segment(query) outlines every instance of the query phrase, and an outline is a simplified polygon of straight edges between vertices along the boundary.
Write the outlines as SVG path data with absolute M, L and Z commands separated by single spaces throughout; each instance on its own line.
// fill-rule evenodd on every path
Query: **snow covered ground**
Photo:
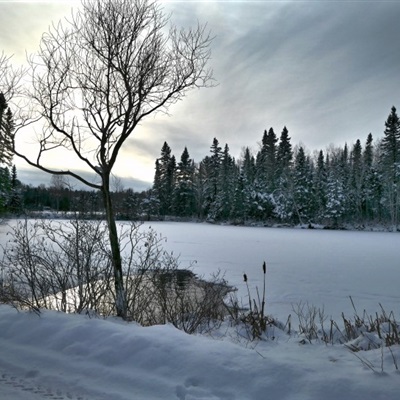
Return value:
M 190 400 L 260 400 L 269 399 L 302 400 L 373 399 L 394 400 L 399 398 L 400 374 L 396 369 L 394 359 L 400 365 L 400 346 L 353 353 L 341 345 L 301 344 L 301 337 L 276 331 L 275 338 L 256 343 L 243 341 L 228 324 L 210 336 L 190 336 L 170 326 L 143 327 L 115 319 L 104 320 L 81 315 L 69 315 L 45 311 L 41 316 L 17 311 L 5 305 L 0 305 L 0 399 L 21 400 L 58 399 L 104 400 L 167 399 Z M 168 238 L 165 248 L 181 254 L 182 266 L 197 259 L 194 271 L 206 276 L 218 269 L 224 270 L 230 283 L 239 287 L 239 296 L 247 302 L 242 280 L 243 271 L 249 276 L 251 287 L 262 284 L 262 261 L 267 261 L 267 311 L 283 321 L 291 311 L 291 303 L 308 301 L 318 306 L 324 305 L 326 313 L 336 318 L 342 312 L 351 317 L 353 312 L 348 296 L 352 296 L 357 306 L 371 313 L 379 309 L 379 303 L 399 316 L 400 294 L 398 290 L 400 279 L 398 256 L 400 235 L 392 233 L 305 231 L 301 230 L 227 227 L 202 224 L 156 223 L 151 225 Z

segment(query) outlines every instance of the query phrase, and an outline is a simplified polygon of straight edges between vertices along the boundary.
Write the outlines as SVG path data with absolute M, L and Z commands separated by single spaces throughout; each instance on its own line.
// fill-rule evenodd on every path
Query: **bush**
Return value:
M 3 275 L 2 289 L 0 293 L 0 301 L 12 304 L 16 307 L 33 310 L 39 313 L 42 308 L 75 313 L 89 312 L 93 315 L 107 316 L 116 314 L 115 305 L 115 295 L 107 228 L 104 222 L 76 218 L 67 222 L 46 220 L 28 221 L 19 221 L 10 233 L 11 237 L 4 249 L 4 258 L 1 264 Z M 178 328 L 190 333 L 204 331 L 217 326 L 223 320 L 225 311 L 223 299 L 229 289 L 223 278 L 218 274 L 209 281 L 197 278 L 194 273 L 187 269 L 180 269 L 178 257 L 164 251 L 162 244 L 165 239 L 150 228 L 142 230 L 140 225 L 133 223 L 119 225 L 120 248 L 123 255 L 124 289 L 128 308 L 127 319 L 146 325 L 171 323 Z

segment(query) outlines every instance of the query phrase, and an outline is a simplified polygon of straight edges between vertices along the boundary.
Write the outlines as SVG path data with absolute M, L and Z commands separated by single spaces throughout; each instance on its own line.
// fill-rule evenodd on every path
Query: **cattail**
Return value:
M 263 267 L 263 273 L 266 274 L 266 263 L 264 260 Z
M 245 274 L 243 275 L 244 281 L 245 282 L 247 282 L 247 275 Z

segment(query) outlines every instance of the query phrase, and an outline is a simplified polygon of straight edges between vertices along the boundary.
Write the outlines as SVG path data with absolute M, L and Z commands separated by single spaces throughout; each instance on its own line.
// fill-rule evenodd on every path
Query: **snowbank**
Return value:
M 91 319 L 87 316 L 45 312 L 40 316 L 31 313 L 19 312 L 3 304 L 0 308 L 0 398 L 18 400 L 58 399 L 87 400 L 130 400 L 134 399 L 223 400 L 305 399 L 326 400 L 349 399 L 355 400 L 375 399 L 394 400 L 398 398 L 399 376 L 387 350 L 372 350 L 364 354 L 380 371 L 381 357 L 384 362 L 384 373 L 374 373 L 343 346 L 301 345 L 296 338 L 288 339 L 281 337 L 277 339 L 258 343 L 232 343 L 233 338 L 228 331 L 221 331 L 217 338 L 188 335 L 170 326 L 141 327 L 134 323 L 126 323 L 116 319 Z M 396 356 L 400 359 L 399 348 L 394 348 Z

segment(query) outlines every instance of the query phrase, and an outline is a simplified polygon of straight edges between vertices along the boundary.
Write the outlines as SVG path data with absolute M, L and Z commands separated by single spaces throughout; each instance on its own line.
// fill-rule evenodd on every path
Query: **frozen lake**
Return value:
M 228 282 L 239 288 L 239 298 L 247 305 L 247 296 L 243 280 L 243 273 L 247 274 L 252 290 L 256 285 L 262 290 L 262 262 L 267 261 L 267 312 L 284 321 L 292 311 L 292 303 L 305 302 L 324 308 L 327 316 L 338 320 L 342 312 L 347 316 L 354 316 L 349 296 L 353 299 L 360 315 L 364 309 L 370 314 L 379 310 L 379 302 L 388 311 L 394 311 L 396 316 L 400 316 L 400 234 L 387 232 L 338 231 L 251 227 L 223 226 L 200 223 L 151 222 L 143 226 L 150 226 L 167 238 L 164 248 L 179 255 L 183 268 L 191 261 L 196 261 L 193 271 L 207 278 L 218 269 L 224 272 Z
M 352 297 L 360 315 L 365 309 L 370 315 L 379 310 L 380 302 L 387 312 L 394 311 L 396 316 L 400 317 L 400 234 L 385 232 L 362 232 L 250 227 L 222 226 L 203 223 L 153 222 L 143 224 L 142 229 L 151 227 L 168 239 L 164 244 L 164 249 L 180 256 L 181 268 L 188 267 L 194 260 L 193 271 L 199 275 L 208 278 L 220 269 L 229 283 L 239 289 L 238 296 L 244 305 L 248 306 L 248 299 L 243 280 L 243 273 L 247 274 L 253 297 L 257 285 L 261 291 L 263 282 L 262 265 L 265 260 L 267 264 L 267 282 L 266 287 L 267 313 L 272 315 L 283 321 L 293 312 L 292 306 L 301 302 L 323 307 L 327 316 L 339 320 L 342 312 L 349 317 L 354 315 L 349 296 Z M 6 234 L 9 229 L 8 225 L 0 225 L 0 244 L 4 244 L 9 238 Z

